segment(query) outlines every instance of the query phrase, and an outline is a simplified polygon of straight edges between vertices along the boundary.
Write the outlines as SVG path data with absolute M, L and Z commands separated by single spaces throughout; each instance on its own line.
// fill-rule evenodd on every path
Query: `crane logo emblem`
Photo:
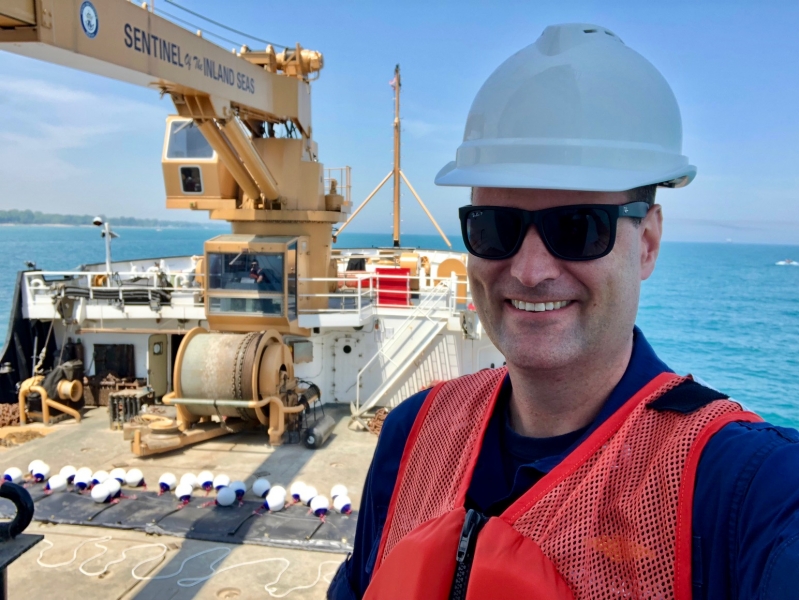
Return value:
M 93 38 L 97 35 L 99 27 L 99 22 L 96 9 L 90 1 L 86 0 L 81 4 L 80 11 L 80 18 L 83 30 L 89 38 Z

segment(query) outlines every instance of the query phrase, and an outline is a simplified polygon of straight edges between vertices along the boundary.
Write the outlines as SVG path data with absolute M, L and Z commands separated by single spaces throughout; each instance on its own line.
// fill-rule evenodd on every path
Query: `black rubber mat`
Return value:
M 111 506 L 106 504 L 99 504 L 93 501 L 89 494 L 80 494 L 76 492 L 63 492 L 52 494 L 44 497 L 35 502 L 34 519 L 40 521 L 65 524 L 82 525 L 90 525 L 93 518 Z
M 137 493 L 128 498 L 123 498 L 118 502 L 97 515 L 92 519 L 91 524 L 100 526 L 124 529 L 143 529 L 147 526 L 157 522 L 177 509 L 178 503 L 171 494 L 159 496 L 151 493 Z
M 254 510 L 260 507 L 260 502 L 246 502 L 241 506 L 220 507 L 214 505 L 203 507 L 201 502 L 192 501 L 189 505 L 166 516 L 157 522 L 158 527 L 168 534 L 219 541 L 227 540 L 237 532 L 243 522 L 251 516 Z
M 314 534 L 313 539 L 318 540 L 334 541 L 346 545 L 352 546 L 354 538 L 357 521 L 357 514 L 344 515 L 333 513 L 326 516 L 324 525 Z
M 312 515 L 309 515 L 306 507 L 290 506 L 282 511 L 275 513 L 266 512 L 252 518 L 239 532 L 239 536 L 254 543 L 264 543 L 263 540 L 271 540 L 277 542 L 289 542 L 293 544 L 295 540 L 303 542 L 309 540 L 322 523 L 320 519 Z
M 240 506 L 222 507 L 212 504 L 202 506 L 213 499 L 199 496 L 182 508 L 172 494 L 158 495 L 152 492 L 129 492 L 131 497 L 123 498 L 112 504 L 97 504 L 87 494 L 79 494 L 73 491 L 48 495 L 37 494 L 34 519 L 46 522 L 144 531 L 155 534 L 170 535 L 216 542 L 253 544 L 336 552 L 351 552 L 357 518 L 329 512 L 324 521 L 310 514 L 306 506 L 294 505 L 276 513 L 256 513 L 262 503 L 255 501 L 246 501 Z M 13 515 L 13 505 L 8 505 L 9 516 Z M 4 504 L 0 504 L 0 511 L 6 510 Z

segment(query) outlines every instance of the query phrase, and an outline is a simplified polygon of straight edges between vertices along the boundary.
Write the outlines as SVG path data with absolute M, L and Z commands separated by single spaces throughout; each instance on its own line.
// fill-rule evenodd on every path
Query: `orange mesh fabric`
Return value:
M 740 405 L 729 401 L 715 401 L 688 415 L 669 411 L 661 412 L 646 408 L 646 402 L 640 403 L 615 434 L 595 453 L 562 479 L 530 507 L 511 507 L 514 529 L 536 542 L 568 582 L 577 598 L 615 598 L 674 599 L 676 533 L 680 484 L 687 456 L 694 441 L 708 424 L 719 416 L 741 411 Z M 650 401 L 675 385 L 670 384 L 656 394 Z
M 498 369 L 488 369 L 447 382 L 439 389 L 435 396 L 426 400 L 430 403 L 417 443 L 412 444 L 403 457 L 406 469 L 399 474 L 398 487 L 389 515 L 381 558 L 384 559 L 401 539 L 422 523 L 451 511 L 456 506 L 461 482 L 471 476 L 472 463 L 479 449 L 477 442 L 481 439 L 484 421 L 490 414 L 489 405 L 507 371 L 505 367 Z

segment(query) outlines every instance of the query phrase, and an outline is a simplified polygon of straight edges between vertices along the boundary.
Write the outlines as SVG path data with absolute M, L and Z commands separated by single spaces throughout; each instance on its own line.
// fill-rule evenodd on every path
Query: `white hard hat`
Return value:
M 584 23 L 548 26 L 538 40 L 506 60 L 483 84 L 470 108 L 463 139 L 455 160 L 446 165 L 436 176 L 435 184 L 449 186 L 557 189 L 597 191 L 621 191 L 652 184 L 675 188 L 689 184 L 697 172 L 682 153 L 682 124 L 678 105 L 670 86 L 656 68 L 604 27 Z

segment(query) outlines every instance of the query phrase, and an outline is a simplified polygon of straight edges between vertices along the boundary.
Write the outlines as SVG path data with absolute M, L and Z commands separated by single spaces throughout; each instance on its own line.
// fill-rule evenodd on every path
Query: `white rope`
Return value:
M 322 567 L 329 564 L 338 567 L 340 561 L 323 561 L 318 566 L 317 575 L 312 583 L 293 587 L 281 593 L 277 593 L 277 585 L 285 572 L 289 569 L 291 562 L 283 557 L 275 557 L 243 562 L 217 570 L 216 566 L 231 554 L 231 548 L 218 546 L 196 553 L 183 560 L 177 571 L 169 575 L 141 576 L 136 574 L 137 569 L 142 565 L 164 558 L 169 549 L 164 543 L 152 543 L 136 545 L 123 550 L 121 557 L 105 564 L 101 570 L 92 572 L 83 569 L 86 564 L 105 555 L 109 549 L 103 543 L 114 540 L 110 535 L 85 540 L 74 547 L 71 560 L 59 563 L 51 564 L 42 562 L 43 555 L 55 546 L 48 539 L 42 540 L 50 546 L 41 550 L 36 562 L 43 568 L 55 568 L 67 566 L 76 561 L 79 549 L 92 541 L 96 547 L 103 550 L 83 561 L 78 567 L 79 572 L 88 577 L 95 577 L 106 573 L 109 567 L 124 561 L 129 551 L 146 548 L 158 548 L 162 550 L 157 555 L 138 562 L 131 570 L 131 576 L 139 581 L 171 579 L 179 575 L 188 562 L 212 552 L 222 551 L 222 555 L 209 565 L 210 573 L 204 576 L 178 579 L 176 585 L 184 588 L 193 587 L 227 571 L 251 565 L 273 562 L 279 562 L 284 565 L 275 578 L 264 586 L 264 590 L 273 598 L 283 598 L 296 591 L 314 588 L 322 579 L 329 584 L 335 571 L 322 575 Z

